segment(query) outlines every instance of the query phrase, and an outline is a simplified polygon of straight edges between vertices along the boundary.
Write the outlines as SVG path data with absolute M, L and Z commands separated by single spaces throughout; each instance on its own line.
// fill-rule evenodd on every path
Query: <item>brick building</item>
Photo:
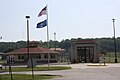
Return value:
M 72 43 L 71 47 L 71 51 L 70 55 L 71 63 L 78 63 L 83 62 L 87 63 L 94 62 L 99 62 L 99 55 L 100 51 L 98 43 L 94 40 L 78 40 L 80 41 L 76 41 Z
M 28 57 L 29 55 L 31 59 L 31 57 L 34 58 L 34 61 L 35 59 L 37 63 L 47 63 L 48 61 L 48 52 L 49 54 L 49 58 L 50 62 L 57 62 L 58 60 L 58 58 L 59 52 L 52 50 L 51 50 L 47 48 L 40 47 L 39 43 L 35 41 L 31 42 L 30 41 L 29 54 L 28 53 L 28 48 L 23 48 L 17 49 L 8 53 L 6 53 L 7 57 L 11 57 L 10 58 L 11 61 L 15 63 L 27 63 L 28 59 Z M 9 58 L 6 58 L 8 59 L 9 59 Z

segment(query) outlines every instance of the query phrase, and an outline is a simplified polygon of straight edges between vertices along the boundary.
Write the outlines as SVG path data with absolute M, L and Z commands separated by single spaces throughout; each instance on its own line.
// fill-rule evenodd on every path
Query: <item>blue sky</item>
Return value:
M 30 40 L 35 40 L 40 41 L 38 40 L 46 41 L 46 28 L 37 29 L 36 26 L 37 23 L 42 21 L 46 19 L 46 16 L 38 17 L 38 14 L 42 8 L 44 8 L 48 3 L 48 18 L 49 24 L 48 22 L 49 28 L 49 38 L 52 40 L 54 40 L 54 32 L 56 32 L 56 38 L 59 42 L 60 41 L 64 39 L 78 38 L 94 38 L 109 37 L 113 37 L 113 33 L 112 18 L 115 18 L 116 36 L 117 37 L 119 37 L 120 35 L 120 9 L 119 11 L 120 5 L 120 0 L 0 0 L 0 36 L 4 37 L 0 40 L 1 41 L 13 41 L 26 40 L 26 21 L 25 17 L 26 15 L 30 15 Z

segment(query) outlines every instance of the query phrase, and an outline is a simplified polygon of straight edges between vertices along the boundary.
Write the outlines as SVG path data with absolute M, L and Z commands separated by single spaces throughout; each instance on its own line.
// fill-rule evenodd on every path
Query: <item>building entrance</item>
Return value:
M 71 45 L 70 53 L 70 57 L 71 63 L 77 63 L 81 62 L 88 63 L 94 63 L 99 62 L 99 57 L 100 49 L 98 43 L 94 40 L 77 40 L 79 41 L 74 41 Z
M 77 58 L 78 62 L 81 62 L 86 63 L 93 62 L 94 54 L 94 47 L 92 46 L 80 46 L 82 47 L 77 47 L 77 54 L 78 60 Z

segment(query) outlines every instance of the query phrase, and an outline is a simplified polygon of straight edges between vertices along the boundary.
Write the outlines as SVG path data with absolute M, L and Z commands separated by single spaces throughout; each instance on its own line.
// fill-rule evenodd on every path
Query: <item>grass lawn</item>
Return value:
M 36 67 L 32 69 L 35 71 L 43 71 L 56 70 L 62 70 L 71 69 L 71 67 L 60 66 L 56 66 L 54 67 L 50 67 L 50 69 L 47 68 L 49 67 Z M 12 71 L 15 72 L 27 71 L 31 71 L 31 68 L 23 67 L 12 67 Z M 9 68 L 5 68 L 7 69 L 3 69 L 2 72 L 9 72 Z M 0 69 L 0 71 L 1 71 L 1 70 Z
M 115 63 L 115 53 L 113 52 L 109 52 L 108 54 L 107 52 L 106 59 L 106 61 L 105 59 L 106 63 Z M 118 51 L 117 54 L 117 62 L 120 63 L 120 53 Z M 103 60 L 104 56 L 103 55 L 102 60 L 102 62 L 104 62 L 104 58 Z
M 21 74 L 13 74 L 13 80 L 38 80 L 48 79 L 57 77 L 58 76 L 54 76 L 40 75 L 36 75 L 35 74 L 34 79 L 32 79 L 32 76 L 31 75 Z M 0 80 L 11 80 L 11 76 L 8 74 L 3 74 L 5 75 L 0 75 Z

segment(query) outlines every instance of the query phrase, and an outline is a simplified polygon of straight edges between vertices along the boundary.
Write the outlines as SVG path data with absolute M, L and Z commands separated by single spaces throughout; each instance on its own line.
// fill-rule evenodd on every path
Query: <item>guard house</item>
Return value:
M 100 51 L 98 43 L 94 40 L 78 40 L 80 41 L 76 41 L 72 43 L 71 48 L 70 59 L 71 57 L 71 63 L 83 63 L 84 61 L 84 63 L 99 62 L 99 53 Z

